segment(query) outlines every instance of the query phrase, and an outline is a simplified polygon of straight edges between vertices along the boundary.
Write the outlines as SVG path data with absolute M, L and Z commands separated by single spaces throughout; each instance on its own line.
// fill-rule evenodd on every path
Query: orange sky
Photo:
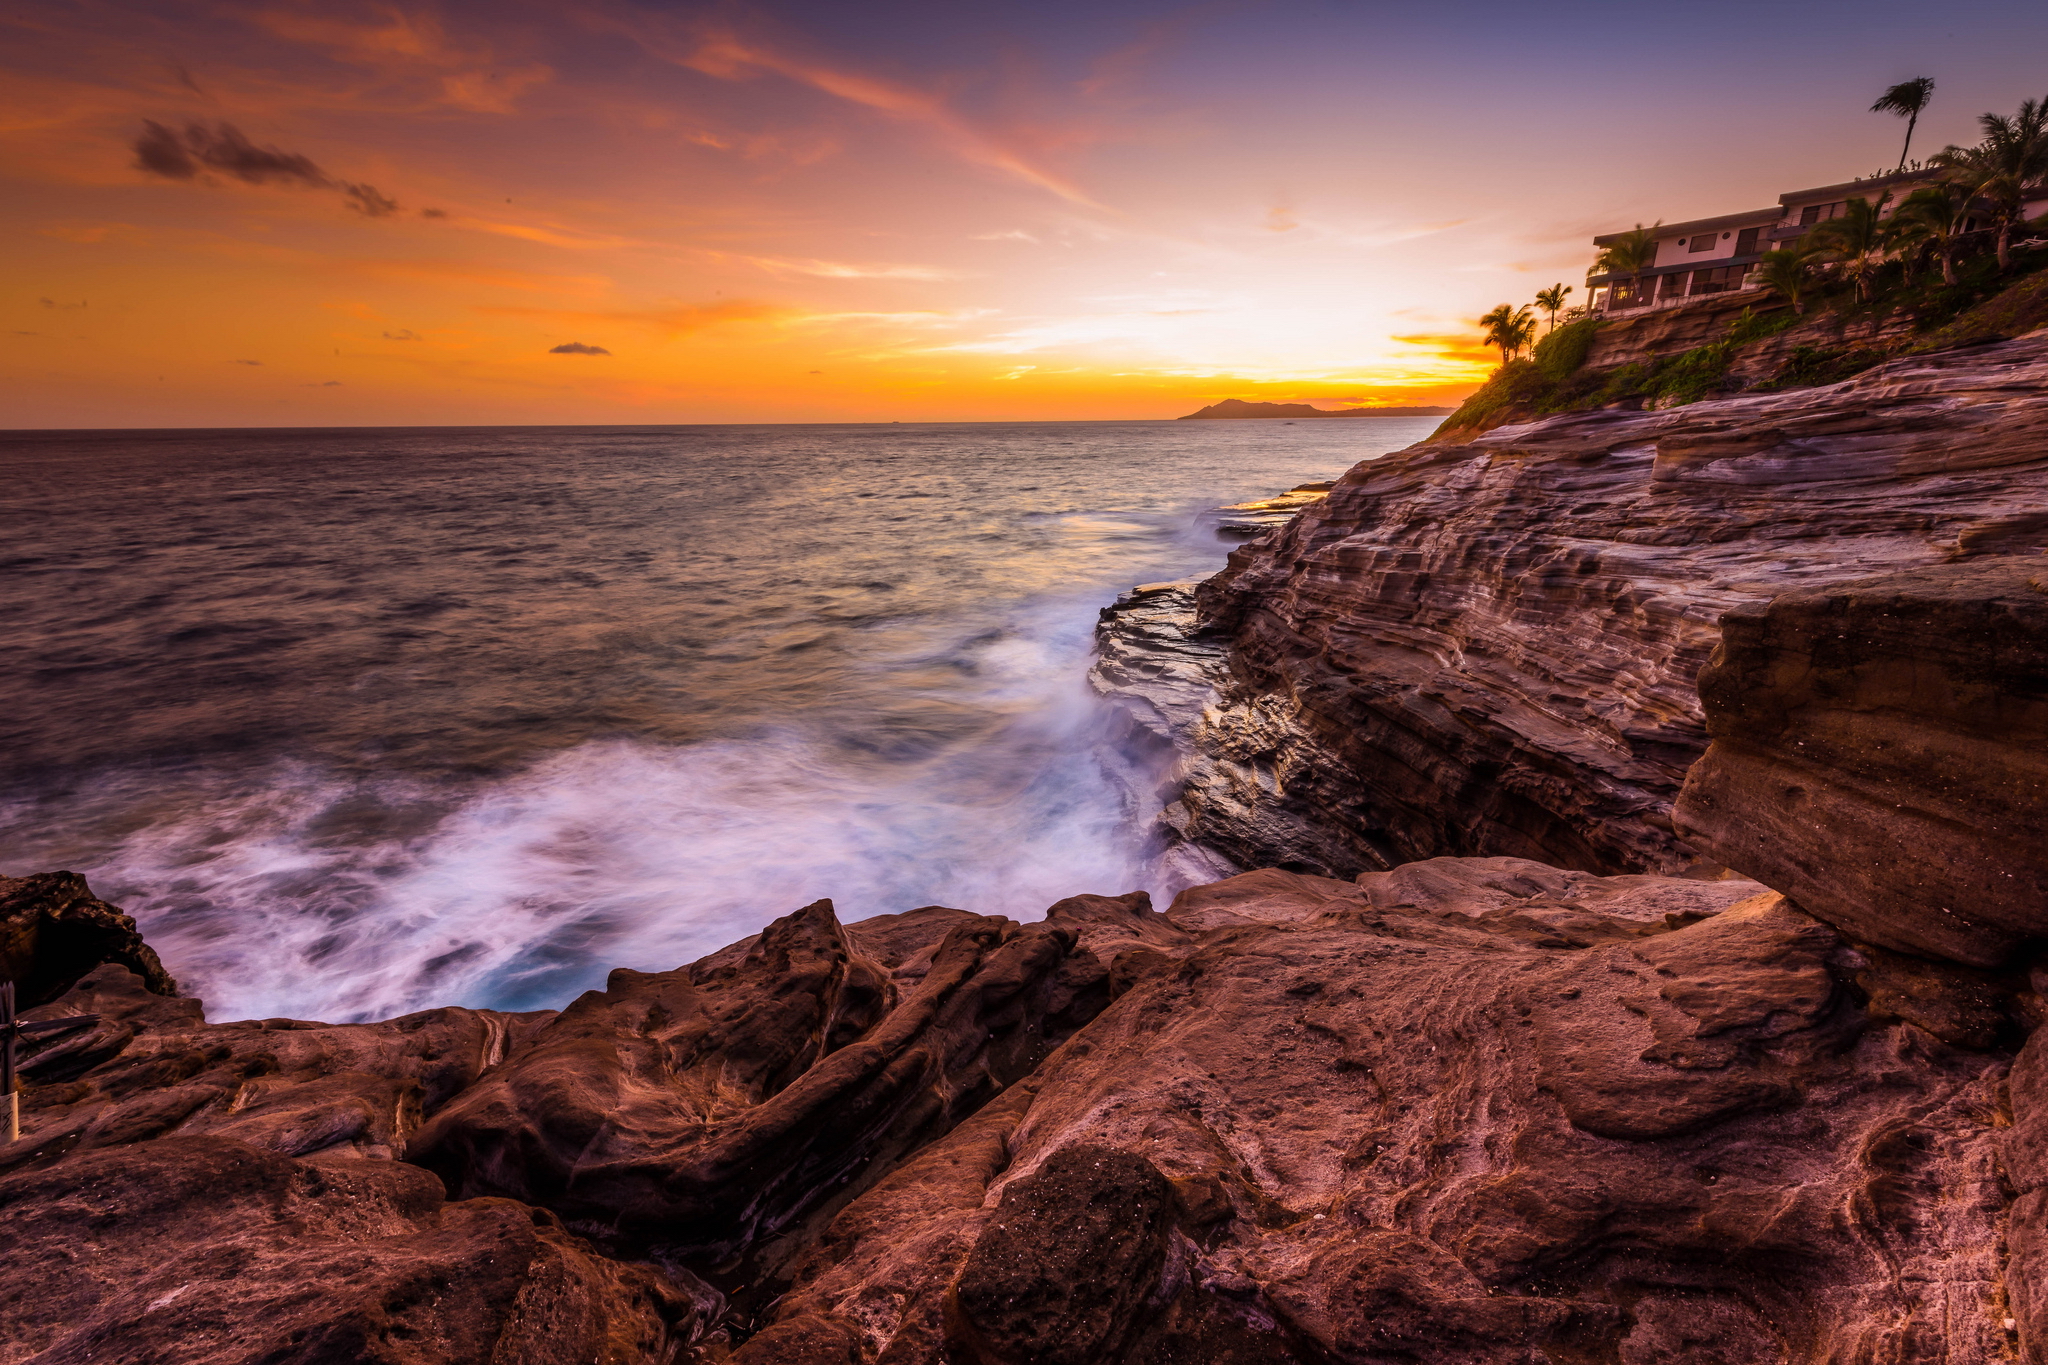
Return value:
M 1861 7 L 1863 30 L 1819 73 L 1730 37 L 1583 79 L 1604 9 L 1557 10 L 1549 29 L 1482 4 L 1431 12 L 1325 5 L 856 6 L 291 4 L 151 4 L 17 5 L 0 23 L 0 231 L 7 245 L 0 315 L 0 424 L 8 427 L 702 422 L 1170 417 L 1225 396 L 1365 404 L 1456 401 L 1490 368 L 1468 321 L 1494 303 L 1583 276 L 1592 231 L 1768 204 L 1781 190 L 1861 173 L 1896 154 L 1897 122 L 1863 112 L 1877 88 L 1932 63 L 1943 82 L 1922 145 L 1966 137 L 1975 112 L 2016 102 L 2031 71 L 1970 31 L 1967 4 L 1945 38 L 1913 33 L 1908 8 Z

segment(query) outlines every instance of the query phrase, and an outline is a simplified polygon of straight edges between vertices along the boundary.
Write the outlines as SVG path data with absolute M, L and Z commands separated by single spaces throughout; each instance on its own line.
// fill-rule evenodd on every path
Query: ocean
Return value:
M 1097 611 L 1128 585 L 1214 572 L 1229 552 L 1211 509 L 1315 481 L 1424 437 L 1436 418 L 1309 421 L 0 433 L 0 477 L 10 508 L 0 599 L 0 874 L 71 868 L 129 913 L 210 1018 L 376 1019 L 435 1005 L 556 1008 L 618 966 L 660 971 L 695 959 L 818 897 L 832 897 L 843 921 L 935 903 L 1030 920 L 1063 895 L 1163 888 L 1147 841 L 1163 776 L 1118 742 L 1123 727 L 1085 684 Z

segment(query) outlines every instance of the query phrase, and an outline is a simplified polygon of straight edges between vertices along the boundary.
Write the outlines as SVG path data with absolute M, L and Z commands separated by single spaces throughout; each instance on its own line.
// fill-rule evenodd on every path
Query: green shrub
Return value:
M 1758 391 L 1777 391 L 1790 388 L 1818 386 L 1841 382 L 1890 358 L 1884 351 L 1867 347 L 1834 347 L 1796 346 L 1771 381 L 1757 386 Z
M 1543 377 L 1553 383 L 1560 383 L 1568 379 L 1582 367 L 1603 321 L 1596 317 L 1587 317 L 1553 330 L 1536 343 L 1533 353 L 1533 362 Z

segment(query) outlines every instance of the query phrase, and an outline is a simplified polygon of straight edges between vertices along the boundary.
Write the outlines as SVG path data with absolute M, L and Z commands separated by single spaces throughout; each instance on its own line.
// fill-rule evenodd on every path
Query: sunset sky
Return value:
M 1928 73 L 1939 85 L 1914 150 L 1973 139 L 1974 116 L 2048 90 L 2048 7 L 2035 3 L 1408 4 L 1378 3 L 914 3 L 742 5 L 638 3 L 28 3 L 0 10 L 0 232 L 5 236 L 0 427 L 749 422 L 1171 417 L 1226 396 L 1338 404 L 1455 401 L 1490 368 L 1469 319 L 1554 281 L 1581 284 L 1593 232 L 1751 208 L 1895 161 L 1903 124 L 1866 108 L 1888 83 Z

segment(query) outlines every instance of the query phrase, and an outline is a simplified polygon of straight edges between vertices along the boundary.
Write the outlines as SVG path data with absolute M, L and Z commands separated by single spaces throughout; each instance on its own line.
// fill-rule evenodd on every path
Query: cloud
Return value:
M 420 339 L 419 334 L 409 329 L 401 329 L 397 331 L 386 331 L 382 333 L 384 339 L 395 341 L 414 341 Z
M 192 180 L 208 169 L 218 170 L 249 183 L 294 182 L 313 187 L 325 187 L 333 182 L 310 158 L 271 147 L 257 147 L 232 125 L 222 122 L 212 130 L 200 123 L 189 124 L 182 133 L 151 120 L 144 120 L 144 131 L 133 143 L 137 168 L 171 179 Z
M 52 310 L 59 310 L 82 309 L 87 307 L 87 302 L 82 300 L 77 303 L 60 303 L 48 297 L 41 297 L 38 301 L 42 308 Z
M 331 381 L 307 383 L 303 387 L 342 387 L 341 381 Z
M 446 211 L 438 208 L 427 207 L 420 210 L 420 216 L 433 219 L 443 219 L 449 216 Z
M 248 184 L 285 184 L 308 188 L 340 190 L 348 207 L 368 217 L 386 217 L 398 211 L 399 203 L 368 184 L 335 180 L 309 157 L 270 146 L 257 146 L 233 125 L 223 121 L 209 128 L 203 123 L 189 123 L 182 131 L 145 119 L 142 134 L 132 142 L 136 169 L 171 180 L 196 181 L 215 171 Z
M 388 216 L 397 212 L 400 206 L 396 201 L 366 184 L 352 183 L 344 186 L 344 198 L 351 208 L 366 216 L 375 218 Z
M 968 240 L 989 241 L 1015 240 L 1036 243 L 1039 239 L 1032 234 L 1019 228 L 1005 231 L 985 233 L 972 235 Z
M 1389 339 L 1402 345 L 1428 350 L 1444 360 L 1489 366 L 1498 363 L 1498 353 L 1481 341 L 1477 327 L 1470 332 L 1393 335 Z
M 262 362 L 258 360 L 250 359 L 237 359 L 231 363 L 244 366 L 261 366 Z
M 550 348 L 548 354 L 595 356 L 608 356 L 612 354 L 608 349 L 579 342 L 569 342 Z
M 1108 211 L 1071 182 L 1031 162 L 1026 156 L 957 114 L 943 98 L 908 86 L 788 54 L 745 39 L 731 29 L 706 27 L 692 42 L 681 43 L 643 27 L 625 27 L 647 49 L 663 59 L 721 80 L 740 81 L 765 73 L 780 76 L 833 97 L 922 128 L 965 161 L 1002 172 L 1085 208 Z
M 476 112 L 510 114 L 519 96 L 553 78 L 552 68 L 535 61 L 513 66 L 487 45 L 467 46 L 451 40 L 436 17 L 423 11 L 407 13 L 396 6 L 376 6 L 383 22 L 362 23 L 276 8 L 257 15 L 258 22 L 278 36 L 294 42 L 327 47 L 343 59 L 362 66 L 390 71 L 426 71 L 438 73 L 442 102 Z

